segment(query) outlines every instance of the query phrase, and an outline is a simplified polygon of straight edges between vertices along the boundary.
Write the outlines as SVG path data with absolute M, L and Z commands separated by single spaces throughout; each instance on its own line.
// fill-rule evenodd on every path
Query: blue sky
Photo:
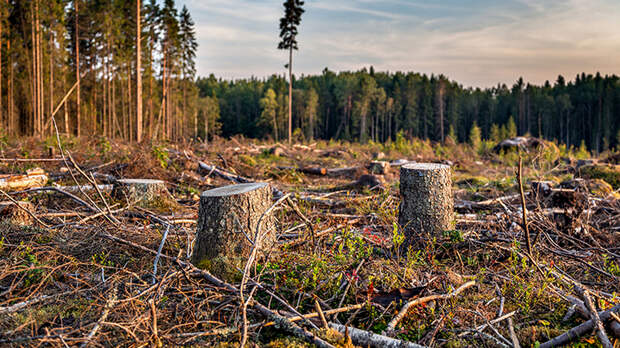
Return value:
M 560 73 L 570 80 L 581 71 L 620 74 L 620 1 L 613 0 L 331 0 L 307 0 L 298 38 L 300 49 L 294 56 L 294 71 L 298 74 L 318 74 L 326 67 L 336 71 L 353 70 L 372 65 L 379 71 L 412 71 L 437 74 L 442 73 L 466 86 L 488 87 L 500 83 L 512 84 L 520 75 L 530 82 L 541 83 L 548 79 L 553 81 Z M 225 78 L 262 77 L 285 72 L 284 66 L 288 58 L 287 53 L 276 49 L 278 41 L 278 21 L 282 14 L 282 0 L 177 0 L 178 6 L 186 5 L 195 19 L 199 46 L 197 61 L 199 75 L 213 74 Z

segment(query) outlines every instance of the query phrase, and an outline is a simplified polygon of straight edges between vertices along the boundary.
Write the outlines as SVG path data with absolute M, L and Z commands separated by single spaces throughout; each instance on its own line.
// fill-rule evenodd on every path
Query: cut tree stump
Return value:
M 384 161 L 372 161 L 367 167 L 369 171 L 370 174 L 384 175 L 388 173 L 390 168 L 390 164 L 388 162 Z
M 266 252 L 272 247 L 276 239 L 276 232 L 274 226 L 275 218 L 270 214 L 264 215 L 272 204 L 272 196 L 271 189 L 267 183 L 247 183 L 226 186 L 203 192 L 201 196 L 196 239 L 192 256 L 192 263 L 200 268 L 206 269 L 221 277 L 232 279 L 241 274 L 237 269 L 243 269 L 252 249 L 252 245 L 257 239 L 257 227 L 260 219 L 258 252 Z
M 165 209 L 177 206 L 177 202 L 167 189 L 164 181 L 149 179 L 120 179 L 115 182 L 112 192 L 112 196 L 116 199 L 124 201 L 126 200 L 131 204 L 146 208 L 152 208 Z
M 446 165 L 430 163 L 403 164 L 400 174 L 400 191 L 402 199 L 400 206 L 399 223 L 403 228 L 407 241 L 412 241 L 414 237 L 424 233 L 439 234 L 453 228 L 454 212 L 454 204 L 452 194 L 452 179 L 451 168 Z

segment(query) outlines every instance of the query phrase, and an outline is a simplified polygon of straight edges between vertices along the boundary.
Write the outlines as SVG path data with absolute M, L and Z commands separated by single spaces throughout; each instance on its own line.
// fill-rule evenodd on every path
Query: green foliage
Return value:
M 577 152 L 575 154 L 575 158 L 580 159 L 586 159 L 591 158 L 591 154 L 590 153 L 587 149 L 585 142 L 585 140 L 582 140 Z
M 160 165 L 164 169 L 168 167 L 169 155 L 164 145 L 154 145 L 152 148 L 152 153 L 155 158 L 156 158 Z
M 494 123 L 495 124 L 492 124 L 490 132 L 490 140 L 495 143 L 498 143 L 503 140 L 501 131 L 498 125 Z
M 509 138 L 513 138 L 517 136 L 517 129 L 516 125 L 512 116 L 510 116 L 507 123 L 506 130 L 506 137 Z
M 479 151 L 481 144 L 481 131 L 476 122 L 474 120 L 474 122 L 470 130 L 469 136 L 468 139 L 469 143 L 475 151 Z

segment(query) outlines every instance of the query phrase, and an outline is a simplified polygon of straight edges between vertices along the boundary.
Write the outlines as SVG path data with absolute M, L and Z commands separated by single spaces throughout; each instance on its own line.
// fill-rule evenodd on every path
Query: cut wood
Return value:
M 237 269 L 242 269 L 249 256 L 256 238 L 256 228 L 260 218 L 271 207 L 271 189 L 267 183 L 250 183 L 226 186 L 203 192 L 201 196 L 196 239 L 192 257 L 192 263 L 200 268 L 208 269 L 219 275 L 226 276 L 231 276 L 237 273 Z M 263 237 L 260 241 L 259 250 L 269 248 L 276 240 L 273 215 L 269 214 L 262 219 L 260 232 Z
M 198 167 L 198 172 L 208 177 L 213 174 L 218 176 L 226 180 L 237 183 L 249 183 L 253 182 L 251 179 L 245 178 L 235 174 L 230 173 L 222 169 L 215 166 L 210 165 L 203 162 L 199 162 Z
M 23 190 L 31 188 L 42 187 L 48 182 L 49 178 L 45 171 L 39 168 L 34 168 L 36 169 L 28 170 L 26 175 L 0 175 L 0 190 L 7 191 L 7 192 L 14 191 Z
M 384 348 L 424 348 L 425 346 L 388 337 L 352 327 L 336 324 L 330 322 L 329 326 L 342 334 L 348 334 L 355 345 L 363 347 Z
M 423 233 L 439 234 L 451 229 L 454 215 L 452 191 L 452 177 L 451 168 L 447 165 L 428 163 L 408 164 L 401 167 L 400 176 L 400 191 L 402 199 L 400 206 L 399 223 L 404 229 L 404 233 L 408 241 Z
M 168 191 L 164 181 L 149 179 L 121 179 L 116 181 L 112 192 L 112 196 L 119 200 L 127 201 L 131 204 L 142 207 L 155 208 L 167 208 L 177 206 L 173 196 Z
M 540 345 L 540 348 L 548 348 L 561 346 L 566 344 L 582 336 L 591 332 L 595 327 L 595 321 L 591 319 L 589 320 L 550 340 Z M 607 321 L 612 318 L 611 313 L 616 313 L 620 312 L 620 305 L 617 305 L 612 308 L 606 311 L 598 312 L 598 316 L 603 323 Z

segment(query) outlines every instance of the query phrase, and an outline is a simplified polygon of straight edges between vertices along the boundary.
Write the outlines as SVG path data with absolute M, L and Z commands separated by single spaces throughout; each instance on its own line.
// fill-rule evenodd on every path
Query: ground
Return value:
M 519 152 L 494 153 L 489 143 L 475 150 L 467 145 L 439 145 L 417 140 L 399 139 L 394 143 L 362 145 L 336 142 L 316 142 L 287 146 L 237 138 L 206 143 L 130 145 L 111 141 L 62 137 L 62 153 L 55 138 L 0 142 L 0 174 L 21 174 L 38 166 L 46 171 L 52 185 L 67 187 L 122 178 L 163 179 L 177 202 L 157 202 L 147 209 L 94 190 L 75 193 L 84 201 L 105 213 L 97 213 L 55 192 L 33 192 L 10 194 L 11 199 L 32 202 L 37 220 L 23 226 L 4 221 L 0 227 L 0 339 L 1 345 L 78 345 L 85 342 L 100 346 L 187 345 L 238 346 L 243 334 L 239 292 L 229 291 L 186 263 L 196 227 L 200 191 L 233 183 L 217 173 L 270 183 L 281 194 L 292 193 L 292 201 L 279 204 L 274 213 L 278 223 L 279 245 L 269 256 L 259 259 L 249 275 L 260 288 L 247 287 L 245 295 L 283 317 L 294 317 L 290 307 L 303 314 L 315 313 L 317 301 L 324 311 L 351 307 L 325 319 L 427 346 L 507 346 L 513 344 L 506 315 L 511 318 L 516 337 L 524 347 L 537 346 L 585 321 L 581 314 L 566 315 L 585 289 L 602 312 L 620 303 L 620 205 L 614 164 L 606 164 L 599 172 L 591 168 L 614 154 L 603 153 L 582 172 L 576 161 L 590 157 L 585 151 L 575 152 L 550 143 L 520 154 L 523 158 L 523 180 L 532 244 L 531 256 L 526 247 L 517 173 Z M 360 180 L 372 160 L 436 162 L 452 164 L 456 213 L 453 230 L 437 235 L 423 235 L 406 242 L 398 224 L 399 168 L 393 165 L 373 180 Z M 285 347 L 312 346 L 281 325 L 266 324 L 271 320 L 250 304 L 247 311 L 248 346 Z M 407 301 L 435 294 L 448 294 L 472 280 L 476 283 L 457 295 L 412 306 L 392 333 L 385 330 Z M 351 340 L 331 330 L 319 329 L 323 323 L 315 317 L 310 322 L 296 321 L 305 330 L 339 347 L 351 346 Z M 571 342 L 576 346 L 599 346 L 598 336 L 593 331 Z M 155 277 L 152 265 L 167 225 L 169 229 Z M 531 182 L 549 181 L 555 192 L 531 191 Z M 70 154 L 86 175 L 80 174 L 70 162 L 57 159 Z M 325 168 L 326 175 L 305 173 L 297 168 Z M 218 173 L 199 170 L 199 162 L 216 167 Z M 54 161 L 39 161 L 49 157 L 49 148 L 55 149 Z M 238 289 L 240 274 L 228 284 Z M 613 343 L 613 328 L 607 328 Z

